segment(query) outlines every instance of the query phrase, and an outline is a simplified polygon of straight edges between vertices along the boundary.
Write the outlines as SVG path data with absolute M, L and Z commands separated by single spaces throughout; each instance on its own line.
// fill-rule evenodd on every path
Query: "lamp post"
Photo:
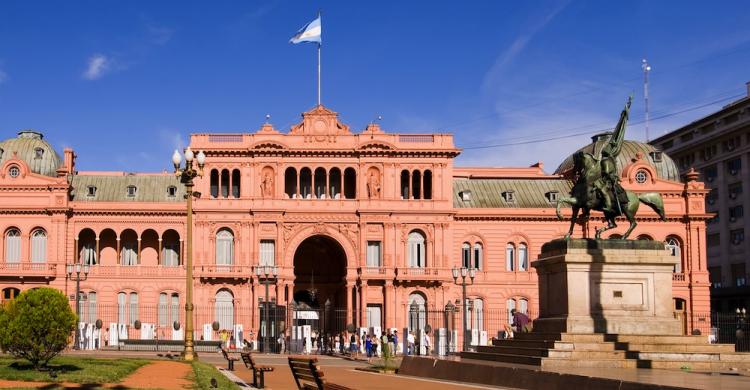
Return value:
M 69 279 L 76 282 L 75 302 L 76 306 L 76 317 L 77 319 L 75 331 L 75 341 L 74 349 L 79 349 L 80 335 L 78 324 L 80 321 L 80 282 L 86 280 L 89 272 L 89 264 L 74 263 L 76 264 L 67 264 L 66 267 L 67 275 Z
M 185 329 L 185 346 L 183 354 L 184 360 L 191 361 L 195 359 L 194 347 L 193 312 L 194 308 L 193 303 L 193 280 L 192 273 L 193 267 L 192 260 L 192 217 L 193 211 L 192 207 L 194 179 L 196 177 L 202 176 L 206 156 L 201 150 L 196 156 L 192 151 L 189 147 L 184 150 L 185 167 L 181 169 L 182 155 L 175 149 L 172 158 L 175 170 L 175 174 L 186 187 L 187 212 L 186 241 L 186 278 Z M 198 169 L 195 169 L 193 163 L 196 160 Z
M 265 308 L 264 313 L 264 322 L 265 324 L 263 328 L 264 332 L 263 338 L 264 342 L 263 349 L 263 353 L 268 353 L 269 337 L 269 286 L 277 282 L 278 269 L 277 266 L 262 265 L 260 266 L 256 266 L 255 270 L 259 283 L 265 285 L 265 300 L 264 304 Z
M 456 267 L 452 267 L 452 273 L 455 284 L 462 286 L 463 310 L 463 352 L 468 350 L 467 326 L 468 322 L 466 307 L 467 295 L 467 286 L 473 284 L 476 273 L 476 268 Z M 468 284 L 466 279 L 467 273 L 470 278 L 470 282 Z M 461 282 L 458 282 L 459 274 L 461 278 Z

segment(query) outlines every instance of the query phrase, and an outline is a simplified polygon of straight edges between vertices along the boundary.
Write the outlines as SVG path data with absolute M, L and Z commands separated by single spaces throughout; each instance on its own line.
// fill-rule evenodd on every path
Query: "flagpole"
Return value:
M 318 86 L 317 103 L 319 107 L 321 104 L 321 45 L 319 42 L 317 51 L 318 57 Z

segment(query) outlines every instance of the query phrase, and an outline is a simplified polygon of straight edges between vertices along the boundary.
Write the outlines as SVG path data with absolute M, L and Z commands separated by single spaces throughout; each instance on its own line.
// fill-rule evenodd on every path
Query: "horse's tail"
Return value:
M 664 203 L 661 194 L 654 192 L 644 193 L 638 195 L 638 198 L 641 202 L 646 204 L 654 210 L 658 214 L 662 221 L 666 220 L 664 208 Z

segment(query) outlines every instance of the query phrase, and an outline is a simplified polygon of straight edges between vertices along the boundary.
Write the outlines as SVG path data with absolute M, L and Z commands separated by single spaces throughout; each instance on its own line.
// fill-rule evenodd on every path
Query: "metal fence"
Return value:
M 683 323 L 687 333 L 694 335 L 705 335 L 710 343 L 734 344 L 736 352 L 750 352 L 750 318 L 745 312 L 733 313 L 679 313 L 678 316 Z

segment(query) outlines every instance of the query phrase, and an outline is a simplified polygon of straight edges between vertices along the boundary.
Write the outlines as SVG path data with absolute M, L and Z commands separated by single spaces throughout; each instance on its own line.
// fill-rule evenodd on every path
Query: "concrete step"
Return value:
M 590 343 L 594 343 L 607 341 L 604 334 L 585 334 L 563 333 L 550 333 L 533 332 L 529 333 L 515 333 L 514 335 L 515 339 L 520 340 L 549 341 L 579 342 Z
M 746 370 L 750 370 L 750 362 L 738 362 L 716 361 L 691 361 L 687 362 L 683 361 L 676 361 L 662 360 L 656 361 L 640 360 L 637 367 L 642 368 L 667 369 L 674 370 L 708 371 L 714 372 L 725 371 Z
M 608 334 L 603 336 L 606 341 L 631 343 L 634 344 L 666 344 L 699 345 L 709 345 L 707 336 L 675 335 L 637 335 L 615 334 Z
M 470 359 L 501 362 L 519 364 L 523 364 L 537 366 L 541 366 L 542 357 L 525 356 L 506 354 L 493 353 L 471 352 L 461 352 L 460 357 L 466 359 Z
M 514 347 L 537 348 L 542 348 L 560 350 L 578 350 L 601 351 L 612 351 L 616 350 L 614 342 L 592 342 L 588 343 L 582 342 L 557 341 L 539 340 L 528 340 L 510 339 L 508 340 L 494 340 L 493 345 L 495 346 Z
M 617 359 L 576 359 L 554 358 L 544 358 L 542 361 L 541 366 L 547 368 L 567 368 L 574 367 L 597 368 L 637 368 L 637 360 Z
M 675 352 L 698 353 L 733 353 L 735 348 L 733 344 L 707 344 L 703 345 L 693 344 L 649 344 L 622 342 L 614 343 L 616 349 L 623 350 L 646 352 L 656 351 Z

